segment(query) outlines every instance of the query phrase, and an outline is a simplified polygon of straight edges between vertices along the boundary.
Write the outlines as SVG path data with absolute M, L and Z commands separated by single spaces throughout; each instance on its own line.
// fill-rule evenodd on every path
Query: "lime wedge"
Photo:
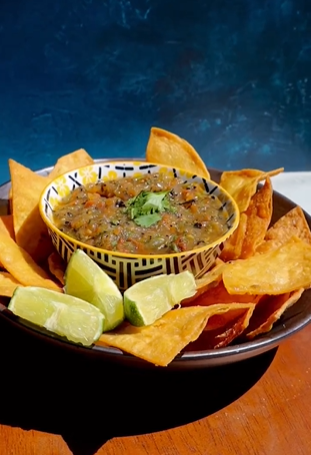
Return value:
M 192 273 L 188 271 L 184 271 L 179 274 L 161 275 L 146 279 L 135 284 L 124 292 L 124 304 L 125 316 L 132 325 L 141 326 L 150 325 L 184 299 L 193 296 L 196 292 L 196 284 L 195 279 Z
M 47 289 L 38 287 L 17 287 L 10 301 L 8 308 L 16 315 L 24 319 L 49 330 L 74 342 L 88 346 L 98 339 L 102 333 L 104 317 L 98 309 L 87 302 L 72 296 Z
M 103 332 L 111 330 L 119 325 L 124 319 L 124 313 L 123 298 L 121 293 L 117 286 L 109 276 L 81 249 L 77 249 L 70 258 L 65 274 L 65 291 L 66 293 L 82 299 L 97 307 L 101 311 L 104 316 L 104 325 Z

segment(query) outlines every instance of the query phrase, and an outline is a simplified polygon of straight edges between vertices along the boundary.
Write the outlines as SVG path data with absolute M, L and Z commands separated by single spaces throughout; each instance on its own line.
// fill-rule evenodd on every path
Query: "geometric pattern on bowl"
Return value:
M 41 216 L 46 224 L 54 246 L 63 259 L 68 262 L 73 252 L 78 248 L 82 249 L 101 266 L 104 271 L 111 277 L 122 291 L 139 281 L 146 278 L 160 274 L 178 273 L 185 270 L 190 270 L 196 278 L 200 278 L 214 263 L 221 250 L 223 243 L 236 229 L 239 219 L 239 213 L 235 202 L 228 194 L 214 182 L 171 167 L 136 161 L 98 163 L 69 172 L 57 178 L 46 187 L 41 196 L 39 205 Z M 222 202 L 221 210 L 226 210 L 228 216 L 226 221 L 227 233 L 217 241 L 194 250 L 170 254 L 154 255 L 135 255 L 100 249 L 78 241 L 57 229 L 53 222 L 53 211 L 60 201 L 78 186 L 129 176 L 136 176 L 155 172 L 168 173 L 172 176 L 181 177 L 188 181 L 195 181 L 202 182 L 207 193 L 211 194 Z

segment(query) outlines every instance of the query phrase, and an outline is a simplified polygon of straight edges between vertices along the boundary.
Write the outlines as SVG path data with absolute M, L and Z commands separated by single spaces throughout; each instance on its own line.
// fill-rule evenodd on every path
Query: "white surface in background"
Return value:
M 307 213 L 311 215 L 311 172 L 285 172 L 272 178 L 273 189 L 290 199 L 298 205 L 300 205 Z

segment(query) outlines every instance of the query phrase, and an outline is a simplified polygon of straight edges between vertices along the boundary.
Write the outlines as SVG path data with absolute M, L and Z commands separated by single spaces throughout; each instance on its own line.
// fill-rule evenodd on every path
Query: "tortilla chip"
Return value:
M 21 286 L 21 285 L 10 273 L 6 272 L 0 272 L 0 296 L 12 297 L 13 294 L 17 286 Z
M 204 275 L 202 278 L 196 280 L 197 291 L 196 291 L 195 295 L 183 300 L 181 303 L 182 307 L 188 305 L 204 293 L 210 288 L 216 286 L 222 279 L 222 273 L 224 266 L 225 268 L 225 263 L 218 258 L 216 258 L 215 264 L 213 268 L 206 273 Z
M 244 212 L 240 216 L 239 224 L 237 228 L 229 238 L 225 241 L 223 250 L 220 255 L 221 259 L 226 262 L 234 260 L 240 258 L 242 253 L 242 249 L 246 231 L 247 225 L 247 216 Z
M 52 252 L 48 258 L 48 266 L 51 273 L 53 275 L 57 278 L 60 283 L 64 285 L 65 284 L 64 280 L 64 276 L 66 268 L 66 266 L 65 262 L 58 253 L 54 251 L 55 252 Z
M 29 254 L 15 243 L 14 240 L 5 234 L 0 232 L 0 260 L 6 269 L 17 281 L 26 286 L 34 286 L 43 287 L 61 292 L 61 288 L 55 282 L 51 280 L 48 274 L 38 265 L 34 261 Z
M 273 325 L 283 314 L 287 309 L 299 300 L 304 290 L 303 288 L 290 293 L 274 296 L 267 296 L 264 298 L 257 304 L 249 325 L 243 335 L 248 339 L 251 339 L 260 334 L 268 332 L 272 329 Z
M 146 159 L 148 162 L 157 163 L 184 169 L 192 173 L 209 179 L 210 175 L 202 159 L 196 151 L 187 141 L 172 133 L 160 128 L 152 127 L 150 133 L 150 135 L 146 150 Z
M 48 234 L 47 229 L 40 215 L 38 204 L 40 196 L 48 182 L 47 178 L 39 175 L 10 158 L 9 163 L 12 185 L 13 219 L 16 242 L 19 246 L 29 253 L 36 262 L 40 262 L 46 259 L 53 249 L 52 243 Z
M 0 232 L 2 232 L 10 237 L 14 239 L 15 238 L 13 222 L 13 218 L 12 215 L 4 215 L 0 216 Z M 0 268 L 3 268 L 3 265 L 0 260 Z
M 228 292 L 224 285 L 223 281 L 220 281 L 217 285 L 209 289 L 190 302 L 194 306 L 209 306 L 217 304 L 234 304 L 241 303 L 245 304 L 252 303 L 257 303 L 262 296 L 257 295 L 247 294 L 243 294 L 233 295 Z M 186 301 L 182 301 L 181 304 L 183 306 L 189 306 L 189 303 Z
M 275 295 L 294 291 L 301 288 L 308 289 L 311 284 L 311 245 L 304 242 L 297 237 L 293 237 L 285 244 L 273 251 L 256 255 L 247 259 L 240 259 L 227 265 L 223 272 L 223 281 L 227 291 L 231 294 L 252 294 L 263 295 L 268 294 Z
M 104 333 L 95 344 L 106 345 L 114 347 L 159 366 L 167 366 L 186 345 L 197 339 L 204 329 L 209 318 L 213 315 L 225 312 L 230 309 L 230 305 L 215 305 L 212 307 L 201 307 L 197 306 L 182 308 L 170 311 L 151 325 L 142 327 L 135 327 L 129 324 L 123 324 L 120 328 L 113 331 Z
M 283 172 L 284 168 L 280 168 L 271 171 L 265 172 L 260 170 L 252 169 L 245 169 L 234 171 L 226 171 L 222 173 L 220 181 L 220 185 L 227 190 L 230 195 L 234 198 L 239 208 L 240 212 L 245 212 L 249 206 L 251 198 L 256 193 L 258 182 L 265 180 L 269 176 L 271 177 Z
M 3 215 L 1 216 L 0 217 L 0 232 L 4 232 L 5 233 L 9 236 L 14 239 L 15 238 L 13 222 L 13 216 L 11 215 Z
M 63 156 L 58 159 L 53 169 L 48 177 L 50 181 L 63 174 L 72 170 L 82 167 L 87 166 L 94 163 L 94 161 L 87 152 L 83 148 L 73 152 L 69 154 Z
M 9 212 L 12 213 L 13 213 L 13 209 L 12 196 L 12 186 L 10 186 L 8 194 L 8 202 Z
M 311 232 L 301 207 L 297 206 L 280 218 L 267 232 L 264 239 L 258 247 L 257 246 L 256 252 L 263 253 L 274 250 L 288 241 L 292 236 L 296 236 L 306 243 L 311 244 Z
M 252 197 L 250 203 L 245 213 L 247 217 L 246 230 L 243 241 L 241 255 L 240 253 L 240 258 L 247 258 L 254 255 L 256 249 L 263 240 L 267 232 L 272 216 L 273 206 L 272 208 L 273 190 L 271 180 L 268 176 L 265 183 Z
M 210 317 L 204 330 L 197 340 L 189 344 L 186 349 L 187 351 L 196 350 L 217 349 L 227 346 L 244 332 L 248 326 L 256 304 L 250 303 L 251 304 L 232 303 L 232 304 L 228 312 Z

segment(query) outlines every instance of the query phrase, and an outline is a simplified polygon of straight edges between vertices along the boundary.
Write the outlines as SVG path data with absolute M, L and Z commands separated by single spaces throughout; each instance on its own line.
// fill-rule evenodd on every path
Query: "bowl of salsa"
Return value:
M 123 291 L 136 282 L 154 275 L 176 273 L 186 270 L 190 270 L 199 279 L 214 263 L 221 250 L 223 243 L 235 231 L 239 221 L 239 213 L 236 203 L 230 195 L 216 183 L 178 168 L 144 162 L 126 160 L 98 163 L 74 170 L 58 177 L 49 184 L 42 193 L 39 206 L 41 215 L 46 224 L 54 246 L 64 260 L 68 262 L 74 250 L 80 247 L 106 271 Z

